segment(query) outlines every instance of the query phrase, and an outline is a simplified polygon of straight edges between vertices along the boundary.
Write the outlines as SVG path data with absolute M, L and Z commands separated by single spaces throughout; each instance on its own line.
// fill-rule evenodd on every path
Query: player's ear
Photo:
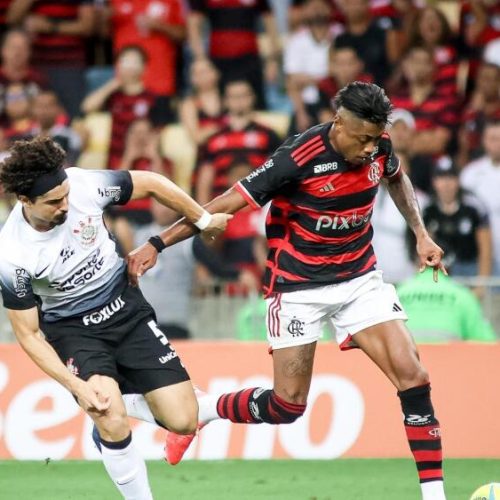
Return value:
M 338 114 L 340 113 L 335 113 L 334 117 L 333 118 L 333 123 L 336 129 L 338 129 L 342 127 L 343 122 L 341 116 Z
M 31 199 L 24 195 L 18 195 L 18 200 L 24 205 L 30 206 L 34 203 L 33 202 Z

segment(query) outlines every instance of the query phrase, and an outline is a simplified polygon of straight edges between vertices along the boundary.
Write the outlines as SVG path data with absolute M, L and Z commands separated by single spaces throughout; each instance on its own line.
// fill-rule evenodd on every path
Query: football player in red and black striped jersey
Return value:
M 267 224 L 269 254 L 264 282 L 267 299 L 268 339 L 272 348 L 275 378 L 273 390 L 255 387 L 217 397 L 206 395 L 199 397 L 201 425 L 219 417 L 242 423 L 292 423 L 304 413 L 311 380 L 315 347 L 325 321 L 331 323 L 341 350 L 358 346 L 378 365 L 397 389 L 405 419 L 404 423 L 410 446 L 416 461 L 424 500 L 444 500 L 440 430 L 431 401 L 428 374 L 420 362 L 414 342 L 403 322 L 406 317 L 393 286 L 383 282 L 371 244 L 372 230 L 370 222 L 374 201 L 380 182 L 387 183 L 388 190 L 416 237 L 421 267 L 433 266 L 435 280 L 439 270 L 445 271 L 442 262 L 443 251 L 430 238 L 422 221 L 411 183 L 401 169 L 385 130 L 391 111 L 391 103 L 381 88 L 371 83 L 354 82 L 340 90 L 334 101 L 335 111 L 333 122 L 320 124 L 299 135 L 291 137 L 259 168 L 206 206 L 212 212 L 234 212 L 247 205 L 262 206 L 271 201 Z M 132 281 L 156 263 L 157 250 L 147 243 L 128 256 L 129 274 Z M 167 442 L 167 458 L 172 463 L 178 462 L 192 438 L 170 433 Z M 195 229 L 185 221 L 161 233 L 164 244 L 168 246 L 193 234 Z

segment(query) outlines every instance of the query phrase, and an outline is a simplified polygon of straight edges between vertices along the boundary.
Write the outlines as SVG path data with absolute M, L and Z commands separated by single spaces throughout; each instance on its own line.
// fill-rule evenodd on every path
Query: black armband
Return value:
M 156 249 L 158 253 L 161 253 L 167 247 L 164 243 L 160 236 L 156 235 L 158 236 L 153 236 L 148 239 L 148 242 Z

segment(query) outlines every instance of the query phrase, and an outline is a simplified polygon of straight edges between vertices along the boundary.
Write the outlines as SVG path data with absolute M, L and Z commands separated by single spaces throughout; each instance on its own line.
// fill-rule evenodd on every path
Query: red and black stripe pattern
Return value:
M 220 417 L 231 421 L 235 423 L 260 423 L 277 424 L 292 423 L 303 414 L 306 408 L 305 404 L 290 403 L 281 398 L 271 390 L 266 390 L 262 388 L 254 387 L 232 393 L 224 394 L 220 397 L 217 403 L 217 411 Z
M 268 0 L 189 0 L 191 9 L 207 16 L 210 26 L 210 56 L 214 58 L 234 58 L 258 54 L 257 34 L 260 15 L 271 11 Z
M 156 104 L 156 95 L 146 90 L 139 94 L 133 95 L 127 95 L 120 91 L 113 93 L 108 100 L 106 104 L 106 109 L 110 112 L 112 119 L 111 141 L 109 151 L 108 168 L 115 169 L 119 167 L 125 148 L 126 135 L 128 128 L 132 122 L 138 119 L 152 119 L 153 111 Z
M 365 274 L 374 268 L 376 261 L 371 244 L 372 232 L 370 221 L 375 197 L 380 179 L 384 177 L 395 179 L 400 175 L 399 162 L 393 153 L 389 137 L 385 135 L 379 143 L 378 150 L 368 164 L 360 165 L 350 164 L 334 150 L 328 138 L 331 123 L 316 126 L 299 136 L 288 139 L 267 162 L 238 183 L 235 187 L 252 206 L 262 206 L 272 200 L 266 223 L 269 252 L 264 282 L 267 293 L 291 291 L 344 281 Z M 271 315 L 268 319 L 271 331 L 279 332 L 275 317 Z
M 255 168 L 262 164 L 279 144 L 279 139 L 276 133 L 270 129 L 255 122 L 251 122 L 244 130 L 239 131 L 233 130 L 228 126 L 213 135 L 207 140 L 206 144 L 200 152 L 198 164 L 200 166 L 206 163 L 210 164 L 215 171 L 215 175 L 212 188 L 212 196 L 218 196 L 229 188 L 228 174 L 231 166 L 236 160 L 246 161 Z
M 33 45 L 33 61 L 39 66 L 46 66 L 57 65 L 83 67 L 85 64 L 85 38 L 77 35 L 69 35 L 53 33 L 46 33 L 36 35 Z M 92 0 L 38 0 L 33 4 L 32 13 L 46 17 L 56 22 L 75 21 L 78 19 L 80 7 L 87 5 L 91 6 Z
M 435 417 L 433 408 L 430 397 L 430 384 L 409 389 L 398 393 L 401 401 L 404 417 L 405 428 L 410 447 L 415 460 L 420 482 L 439 481 L 443 481 L 442 460 L 441 429 L 439 423 Z
M 410 94 L 406 91 L 395 95 L 391 97 L 392 104 L 396 108 L 402 108 L 411 112 L 415 118 L 417 131 L 430 130 L 434 129 L 439 126 L 445 127 L 451 130 L 455 130 L 459 124 L 458 103 L 455 93 L 442 94 L 437 87 L 434 90 L 423 102 L 418 104 L 413 101 Z

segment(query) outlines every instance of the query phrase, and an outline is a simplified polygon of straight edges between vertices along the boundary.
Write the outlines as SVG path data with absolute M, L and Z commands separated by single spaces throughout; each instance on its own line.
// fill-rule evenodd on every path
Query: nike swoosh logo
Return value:
M 34 275 L 35 279 L 37 279 L 47 270 L 50 265 L 50 264 L 48 265 L 40 272 Z

